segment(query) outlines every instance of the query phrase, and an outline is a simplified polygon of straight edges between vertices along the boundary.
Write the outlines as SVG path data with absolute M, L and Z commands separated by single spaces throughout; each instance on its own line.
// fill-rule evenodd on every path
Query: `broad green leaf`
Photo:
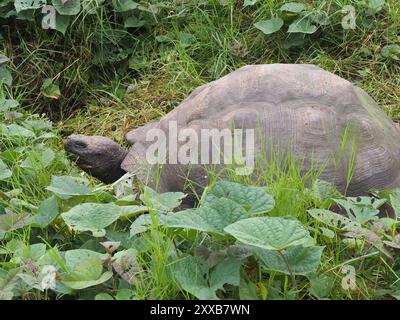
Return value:
M 127 17 L 124 21 L 124 27 L 127 28 L 139 28 L 144 26 L 148 22 L 145 20 L 137 18 L 139 17 L 133 16 L 129 16 L 131 17 Z
M 57 203 L 57 199 L 55 196 L 51 196 L 51 197 L 41 202 L 38 213 L 31 217 L 30 222 L 31 225 L 37 227 L 44 228 L 51 224 L 54 220 L 59 214 L 58 204 Z
M 9 163 L 16 163 L 19 159 L 20 153 L 24 151 L 26 149 L 22 148 L 15 148 L 11 149 L 11 148 L 3 152 L 0 152 L 0 155 L 2 159 Z M 8 197 L 16 197 L 21 194 L 22 190 L 19 188 L 14 188 L 9 191 Z
M 29 224 L 29 219 L 31 219 L 27 216 L 21 216 L 15 213 L 11 212 L 4 214 L 0 214 L 0 232 L 10 232 L 19 229 L 23 228 L 25 225 Z
M 15 14 L 16 19 L 21 20 L 29 21 L 33 22 L 35 17 L 35 14 L 36 10 L 34 9 L 28 9 L 19 12 Z
M 229 225 L 247 216 L 247 212 L 243 208 L 243 207 L 229 199 L 221 198 L 215 201 L 214 201 L 206 206 L 195 209 L 190 209 L 168 215 L 166 221 L 167 227 L 175 227 L 184 228 L 213 233 L 224 234 L 224 228 Z
M 9 291 L 0 289 L 0 300 L 12 300 L 14 296 L 14 295 L 13 291 Z
M 26 128 L 28 128 L 34 131 L 38 131 L 49 130 L 53 128 L 52 123 L 53 122 L 42 119 L 38 120 L 30 119 L 26 119 L 28 120 L 24 120 L 23 125 Z M 44 150 L 45 149 L 48 148 L 44 145 L 42 145 Z
M 134 249 L 129 249 L 127 250 L 119 251 L 113 256 L 112 261 L 113 261 L 112 265 L 114 269 L 121 278 L 131 285 L 135 285 L 138 279 L 138 275 L 140 271 L 141 273 L 141 268 L 138 263 L 136 257 L 137 251 Z
M 22 10 L 38 9 L 46 5 L 46 0 L 15 0 L 14 5 L 17 12 L 24 11 Z
M 330 239 L 334 239 L 335 237 L 335 232 L 333 230 L 326 228 L 322 227 L 318 228 L 321 230 L 322 235 Z
M 18 279 L 17 275 L 21 272 L 21 268 L 14 268 L 6 271 L 2 269 L 0 269 L 1 273 L 0 280 L 0 294 L 5 292 L 12 291 L 17 284 Z
M 15 296 L 14 295 L 13 291 L 9 290 L 4 290 L 0 289 L 0 300 L 13 300 L 11 299 Z
M 344 236 L 356 239 L 360 243 L 366 242 L 369 243 L 373 245 L 379 250 L 386 255 L 390 257 L 391 257 L 391 254 L 385 250 L 383 241 L 382 241 L 381 237 L 374 232 L 368 229 L 364 228 L 359 228 L 343 233 L 343 237 Z
M 38 207 L 22 199 L 16 198 L 12 198 L 9 202 L 10 208 L 20 209 L 24 208 L 32 210 L 37 210 L 38 208 Z
M 319 275 L 314 274 L 310 274 L 309 276 L 310 284 L 309 292 L 311 294 L 319 299 L 322 299 L 328 297 L 332 290 L 334 285 L 335 279 L 331 277 L 327 276 L 323 274 Z
M 182 288 L 196 297 L 201 300 L 214 300 L 218 299 L 214 291 L 209 288 L 207 282 L 207 277 L 209 270 L 207 265 L 204 260 L 198 257 L 189 256 L 175 262 L 171 267 L 173 274 L 175 278 Z
M 282 254 L 286 256 L 287 262 L 290 267 L 292 274 L 303 275 L 313 272 L 317 270 L 321 260 L 321 257 L 324 247 L 316 246 L 305 247 L 301 246 L 294 246 L 286 249 Z M 286 274 L 290 274 L 285 261 L 281 254 L 276 251 L 269 250 L 257 249 L 256 253 L 266 270 L 280 272 Z
M 301 3 L 295 2 L 288 2 L 290 3 L 285 3 L 280 9 L 281 11 L 285 11 L 294 13 L 298 13 L 302 12 L 305 8 L 305 5 Z
M 313 241 L 308 231 L 298 220 L 286 219 L 279 217 L 261 217 L 259 218 L 252 218 L 241 220 L 230 225 L 223 230 L 233 236 L 242 243 L 268 250 L 283 250 L 288 247 L 297 245 L 310 246 Z
M 239 287 L 239 294 L 240 300 L 259 300 L 259 298 L 257 292 L 257 286 L 255 283 L 251 282 L 247 282 L 243 279 L 242 278 Z
M 196 37 L 192 34 L 184 32 L 180 32 L 178 36 L 178 39 L 180 43 L 183 47 L 187 47 L 191 45 L 196 42 Z
M 244 0 L 244 7 L 251 6 L 255 5 L 258 1 L 259 0 Z
M 95 296 L 95 300 L 114 300 L 114 298 L 110 295 L 107 293 L 100 293 Z
M 396 194 L 398 195 L 391 195 L 389 196 L 390 202 L 391 205 L 394 210 L 397 217 L 400 217 L 400 194 Z
M 21 167 L 26 168 L 45 168 L 52 164 L 56 157 L 55 153 L 52 149 L 44 147 L 46 148 L 42 149 L 43 150 L 38 150 L 38 152 L 33 152 L 27 155 L 29 156 L 21 163 Z
M 284 23 L 282 19 L 278 17 L 276 17 L 268 20 L 266 20 L 260 21 L 255 23 L 254 26 L 255 27 L 260 30 L 265 34 L 271 34 L 276 32 L 280 30 L 282 27 Z
M 136 2 L 132 0 L 112 0 L 113 5 L 116 12 L 125 12 L 133 10 L 139 7 L 139 3 Z
M 273 209 L 275 204 L 273 196 L 267 193 L 264 187 L 255 187 L 227 181 L 218 181 L 204 196 L 205 200 L 203 205 L 205 206 L 220 198 L 225 198 L 233 201 L 239 204 L 250 214 L 259 214 L 268 212 Z
M 29 138 L 35 138 L 36 136 L 34 132 L 14 123 L 9 125 L 0 127 L 3 135 L 10 137 Z
M 70 250 L 65 252 L 65 264 L 69 273 L 73 272 L 80 267 L 82 263 L 88 260 L 94 260 L 96 261 L 98 265 L 102 265 L 102 259 L 103 259 L 107 258 L 107 254 L 104 254 L 90 250 L 84 249 L 77 249 L 73 250 Z
M 143 214 L 145 215 L 140 215 L 132 224 L 130 228 L 130 237 L 132 237 L 138 234 L 143 233 L 147 231 L 149 226 L 153 224 L 153 220 L 151 215 L 149 214 Z M 162 214 L 158 214 L 157 217 L 153 217 L 153 218 L 158 220 L 157 221 L 158 226 L 162 226 L 165 224 L 166 216 L 167 215 Z
M 29 288 L 30 289 L 34 289 L 41 290 L 41 289 L 37 276 L 36 276 L 32 273 L 20 273 L 17 275 Z
M 57 138 L 57 135 L 55 133 L 51 132 L 47 132 L 40 134 L 38 138 L 40 138 L 42 140 L 49 140 L 53 139 L 53 140 Z M 65 165 L 65 160 L 64 163 Z
M 6 56 L 2 54 L 0 54 L 0 65 L 9 61 L 9 58 Z
M 128 289 L 127 289 L 122 288 L 118 290 L 115 296 L 115 300 L 124 300 L 128 301 L 137 300 L 136 296 L 136 292 L 132 290 Z
M 378 219 L 379 210 L 377 209 L 381 206 L 386 202 L 386 199 L 378 199 L 371 197 L 348 197 L 345 199 L 334 199 L 334 201 L 345 209 L 347 213 L 350 220 L 354 221 L 360 224 L 363 224 L 369 221 Z
M 138 215 L 145 212 L 148 212 L 148 207 L 146 206 L 131 205 L 129 206 L 120 206 L 121 212 L 121 219 L 128 219 Z
M 333 212 L 329 210 L 321 209 L 311 209 L 307 211 L 312 217 L 321 222 L 335 229 L 342 230 L 350 230 L 350 229 L 359 227 L 359 225 L 358 224 L 343 216 L 339 214 Z
M 121 246 L 128 248 L 132 247 L 134 242 L 133 240 L 130 240 L 130 237 L 129 232 L 123 232 L 115 231 L 108 229 L 105 236 L 107 240 L 117 242 L 121 242 Z
M 393 291 L 391 294 L 391 296 L 393 296 L 396 300 L 400 300 L 400 290 L 395 290 L 397 291 Z
M 133 248 L 131 248 L 127 250 L 123 250 L 118 252 L 113 255 L 112 260 L 114 262 L 116 262 L 120 264 L 123 264 L 126 259 L 126 258 L 133 259 L 131 258 L 136 259 L 137 250 Z
M 186 197 L 185 193 L 179 192 L 171 192 L 159 194 L 150 188 L 146 186 L 144 192 L 140 197 L 140 198 L 147 206 L 152 208 L 161 212 L 167 212 L 171 211 L 180 205 L 182 201 L 182 199 Z
M 11 269 L 6 272 L 1 269 L 0 270 L 0 300 L 11 300 L 14 296 L 14 292 L 13 292 L 19 281 L 18 274 L 22 271 L 21 268 L 15 268 Z
M 85 14 L 96 14 L 98 8 L 102 8 L 101 7 L 104 3 L 107 0 L 99 0 L 97 1 L 93 1 L 87 2 L 89 1 L 83 1 L 82 4 L 82 8 L 85 12 Z
M 19 106 L 19 104 L 16 100 L 4 99 L 0 99 L 0 112 L 5 112 L 11 109 L 15 108 Z
M 386 201 L 390 201 L 390 196 L 400 199 L 400 188 L 395 188 L 397 189 L 388 189 L 380 191 L 376 191 L 376 196 L 380 199 L 386 199 Z M 393 204 L 391 203 L 390 203 L 391 205 Z
M 104 273 L 98 278 L 94 280 L 87 280 L 87 277 L 95 275 L 94 274 L 94 273 L 90 267 L 91 267 L 90 261 L 89 261 L 86 263 L 88 267 L 85 269 L 86 273 L 81 273 L 80 272 L 79 277 L 70 276 L 72 277 L 66 277 L 62 282 L 69 287 L 75 290 L 80 290 L 101 284 L 111 279 L 113 275 L 113 273 L 109 271 L 108 271 Z
M 14 5 L 14 0 L 3 0 L 1 1 L 0 2 L 0 18 L 11 18 L 17 15 Z M 0 42 L 4 41 L 4 36 L 0 34 Z
M 56 30 L 64 35 L 65 35 L 66 32 L 70 24 L 72 19 L 71 16 L 67 15 L 63 15 L 57 14 L 56 17 Z M 59 88 L 58 91 L 60 91 Z
M 381 54 L 384 58 L 396 60 L 400 60 L 400 45 L 394 44 L 390 44 L 392 45 L 387 45 L 381 49 Z
M 12 174 L 11 169 L 10 171 L 8 167 L 0 158 L 0 181 L 5 180 L 6 180 L 12 176 Z
M 172 41 L 177 39 L 176 38 L 175 34 L 163 34 L 165 35 L 160 35 L 156 36 L 156 40 L 159 42 L 174 42 Z
M 29 255 L 25 256 L 25 258 L 28 258 L 34 261 L 38 261 L 46 252 L 46 244 L 42 243 L 38 243 L 36 244 L 32 244 L 28 246 L 29 248 Z
M 45 79 L 42 85 L 41 90 L 42 94 L 46 97 L 53 99 L 59 99 L 60 95 L 61 97 L 61 93 L 59 87 L 59 86 L 53 83 L 52 79 L 46 78 L 48 79 Z
M 81 1 L 79 0 L 67 0 L 69 1 L 61 0 L 52 0 L 52 3 L 56 10 L 60 15 L 76 15 L 80 12 L 81 6 Z
M 61 215 L 67 225 L 72 229 L 78 231 L 91 231 L 95 237 L 100 237 L 104 236 L 106 232 L 104 228 L 108 226 L 117 220 L 120 216 L 121 212 L 121 208 L 114 204 L 89 203 L 85 203 L 76 206 Z
M 106 282 L 112 277 L 112 272 L 106 272 L 102 274 L 103 267 L 102 260 L 106 258 L 107 255 L 84 249 L 77 249 L 75 250 L 70 250 L 65 253 L 65 257 L 66 265 L 68 269 L 68 273 L 62 282 L 69 287 L 76 290 L 79 290 Z
M 52 176 L 51 183 L 46 189 L 54 193 L 58 196 L 63 199 L 68 199 L 74 196 L 78 196 L 91 195 L 92 193 L 91 189 L 87 186 L 81 183 L 81 180 L 77 178 L 69 176 Z
M 312 11 L 310 15 L 311 21 L 321 26 L 326 26 L 330 24 L 330 19 L 328 13 L 324 11 Z
M 228 257 L 226 250 L 222 250 L 212 251 L 207 248 L 208 247 L 202 246 L 196 246 L 194 250 L 196 256 L 202 257 L 206 262 L 209 268 L 215 267 L 215 266 L 223 260 Z
M 67 272 L 67 268 L 63 260 L 64 254 L 64 253 L 59 251 L 57 245 L 53 247 L 48 249 L 44 255 L 37 260 L 38 266 L 42 267 L 46 265 L 53 265 L 58 268 L 56 269 L 61 269 L 65 272 Z
M 400 225 L 400 221 L 399 220 L 386 217 L 382 217 L 384 218 L 380 218 L 375 222 L 374 222 L 372 226 L 373 228 L 376 227 L 380 232 L 380 230 L 391 231 L 395 229 L 396 227 Z
M 295 21 L 289 26 L 288 33 L 300 33 L 311 34 L 316 32 L 317 31 L 317 27 L 314 25 L 312 25 L 309 19 L 302 17 Z
M 374 13 L 376 13 L 382 10 L 385 5 L 385 0 L 368 0 L 368 8 Z
M 116 199 L 115 204 L 117 204 L 121 206 L 133 205 L 137 205 L 138 203 L 138 201 L 136 199 L 137 194 L 127 194 L 129 195 L 125 195 L 117 196 L 117 201 Z
M 240 283 L 240 275 L 241 261 L 232 258 L 228 258 L 217 264 L 210 274 L 209 281 L 210 287 L 215 290 L 224 290 L 224 285 L 229 284 L 237 287 Z
M 328 182 L 321 180 L 316 180 L 316 181 L 313 185 L 310 191 L 311 195 L 317 199 L 320 203 L 324 203 L 328 202 L 329 203 L 333 202 L 332 198 L 336 198 L 336 197 L 340 196 L 340 194 L 336 189 L 336 187 L 332 184 Z
M 254 248 L 252 246 L 235 244 L 227 247 L 226 251 L 229 256 L 232 257 L 233 257 L 238 260 L 242 260 L 253 255 L 253 250 Z
M 13 122 L 17 119 L 21 118 L 22 116 L 23 118 L 23 114 L 19 112 L 15 111 L 9 111 L 4 113 L 4 117 L 5 119 L 10 121 Z
M 19 239 L 13 238 L 13 239 L 6 243 L 5 248 L 0 251 L 2 255 L 3 254 L 13 253 L 16 252 L 20 248 L 26 246 L 26 245 L 23 241 Z
M 23 243 L 20 245 L 16 246 L 15 251 L 14 249 L 12 261 L 13 262 L 17 264 L 21 264 L 24 260 L 25 261 L 29 260 L 37 262 L 38 261 L 45 255 L 46 251 L 46 246 L 44 243 L 40 243 L 29 245 Z
M 334 199 L 337 203 L 341 205 L 346 209 L 346 208 L 350 208 L 354 206 L 368 206 L 373 208 L 376 209 L 380 208 L 386 201 L 386 199 L 379 199 L 372 197 L 368 197 L 360 196 L 358 197 L 348 197 L 345 199 Z
M 224 285 L 227 284 L 238 286 L 240 282 L 240 272 L 241 262 L 234 259 L 227 259 L 221 262 L 211 271 L 209 269 L 205 261 L 199 257 L 189 256 L 172 264 L 172 270 L 176 280 L 177 280 L 181 287 L 201 300 L 215 300 L 219 299 L 216 294 L 216 290 L 224 290 Z
M 10 87 L 11 87 L 12 83 L 12 76 L 10 71 L 5 64 L 4 64 L 0 66 L 0 83 L 3 83 Z

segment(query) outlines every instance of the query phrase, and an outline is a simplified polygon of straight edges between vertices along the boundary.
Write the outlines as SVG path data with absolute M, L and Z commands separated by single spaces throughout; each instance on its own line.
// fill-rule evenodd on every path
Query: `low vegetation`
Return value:
M 112 185 L 104 185 L 80 172 L 62 151 L 62 136 L 72 132 L 107 135 L 121 142 L 126 132 L 170 111 L 197 86 L 216 79 L 243 65 L 266 63 L 314 63 L 351 81 L 367 91 L 395 121 L 400 120 L 400 37 L 400 9 L 396 0 L 290 2 L 286 1 L 136 1 L 69 0 L 65 8 L 59 0 L 37 1 L 0 0 L 0 299 L 265 299 L 400 299 L 399 237 L 400 190 L 378 191 L 367 197 L 346 197 L 327 182 L 319 180 L 316 172 L 301 173 L 301 167 L 291 159 L 274 159 L 260 175 L 258 183 L 231 175 L 224 181 L 214 177 L 193 209 L 182 210 L 183 193 L 157 193 L 144 185 L 132 185 L 132 177 L 128 174 Z M 41 29 L 43 15 L 40 9 L 45 3 L 55 6 L 59 23 L 56 30 Z M 352 7 L 357 23 L 344 30 L 343 23 L 351 24 Z

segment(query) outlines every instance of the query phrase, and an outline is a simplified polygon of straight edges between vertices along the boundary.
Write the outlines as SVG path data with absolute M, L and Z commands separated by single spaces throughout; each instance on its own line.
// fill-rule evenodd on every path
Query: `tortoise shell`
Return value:
M 193 128 L 198 132 L 204 128 L 251 128 L 260 133 L 256 135 L 256 152 L 261 152 L 263 144 L 267 155 L 271 146 L 294 154 L 296 158 L 302 159 L 304 172 L 312 168 L 323 169 L 320 179 L 334 182 L 341 191 L 353 195 L 365 194 L 369 189 L 383 189 L 400 187 L 400 131 L 395 124 L 366 92 L 343 79 L 314 65 L 290 64 L 247 65 L 217 80 L 199 87 L 190 94 L 181 104 L 161 119 L 129 132 L 126 137 L 132 148 L 120 167 L 127 171 L 137 171 L 139 162 L 144 163 L 144 153 L 149 144 L 146 140 L 146 133 L 153 128 L 158 128 L 164 131 L 168 138 L 170 121 L 176 121 L 178 129 Z M 190 178 L 205 184 L 204 173 L 200 165 L 192 167 L 190 174 L 177 179 L 178 175 L 187 171 L 187 166 L 179 165 L 165 165 L 162 184 L 167 191 L 180 189 L 184 179 Z M 349 175 L 353 176 L 348 186 Z

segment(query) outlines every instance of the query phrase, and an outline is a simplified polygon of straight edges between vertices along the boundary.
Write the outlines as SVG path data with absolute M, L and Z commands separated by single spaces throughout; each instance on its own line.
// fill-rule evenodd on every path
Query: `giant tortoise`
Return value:
M 157 185 L 160 192 L 185 190 L 187 181 L 193 181 L 200 189 L 210 182 L 204 164 L 167 162 L 160 168 L 149 164 L 146 158 L 146 150 L 155 141 L 149 142 L 146 135 L 153 129 L 161 129 L 169 139 L 170 123 L 175 122 L 178 131 L 189 128 L 198 132 L 203 129 L 220 129 L 233 128 L 252 129 L 256 131 L 255 155 L 269 154 L 270 148 L 280 148 L 302 160 L 303 170 L 316 169 L 321 171 L 320 179 L 334 183 L 341 192 L 346 191 L 348 195 L 362 195 L 373 189 L 377 190 L 400 187 L 400 130 L 367 93 L 350 82 L 313 65 L 303 64 L 270 64 L 245 66 L 217 80 L 198 87 L 178 106 L 159 120 L 151 122 L 128 133 L 125 137 L 131 146 L 128 151 L 109 138 L 98 136 L 72 135 L 66 139 L 65 150 L 78 158 L 76 165 L 105 183 L 112 183 L 128 172 L 134 173 L 137 178 L 153 186 Z M 213 167 L 219 171 L 222 164 Z

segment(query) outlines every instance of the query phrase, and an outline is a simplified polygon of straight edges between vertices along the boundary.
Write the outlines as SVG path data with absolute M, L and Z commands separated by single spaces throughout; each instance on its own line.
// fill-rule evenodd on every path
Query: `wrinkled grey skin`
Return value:
M 115 142 L 107 137 L 99 136 L 71 135 L 66 140 L 64 144 L 65 150 L 75 159 L 78 166 L 86 172 L 105 183 L 111 183 L 119 179 L 125 172 L 120 166 L 128 152 Z

